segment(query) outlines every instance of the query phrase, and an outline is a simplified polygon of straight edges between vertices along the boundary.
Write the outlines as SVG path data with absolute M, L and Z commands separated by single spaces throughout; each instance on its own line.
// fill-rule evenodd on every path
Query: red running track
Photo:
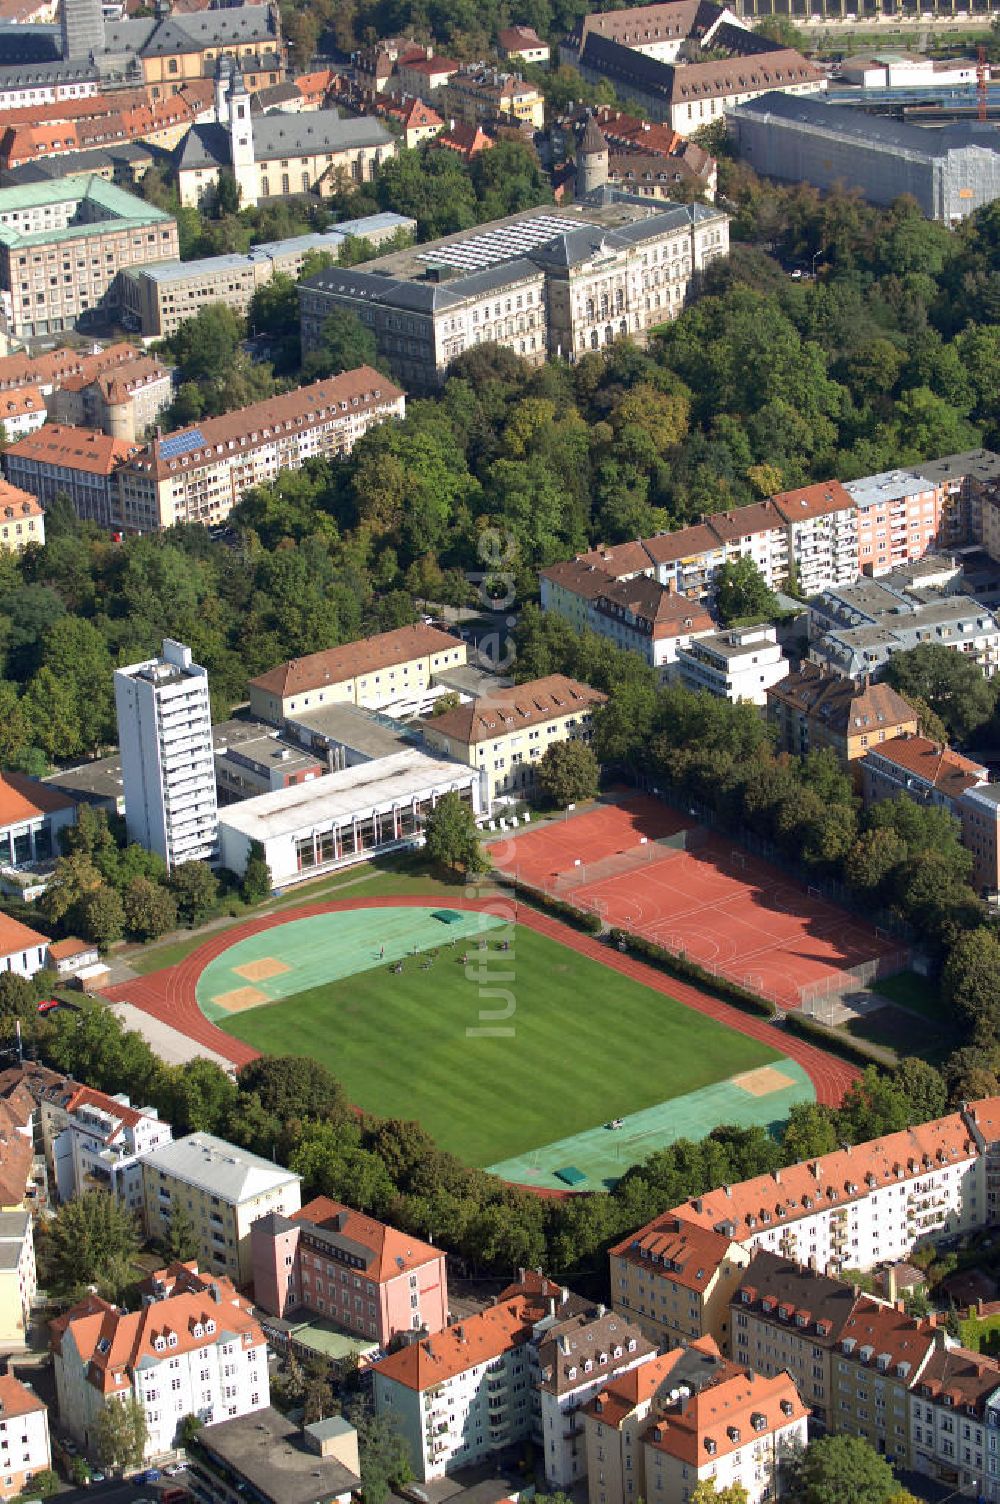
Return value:
M 319 902 L 259 917 L 214 935 L 177 966 L 108 989 L 104 994 L 110 1001 L 126 1001 L 242 1067 L 259 1053 L 215 1026 L 202 1013 L 196 1000 L 196 983 L 204 967 L 228 948 L 248 936 L 291 921 L 322 913 L 382 907 L 427 906 L 429 894 Z M 667 977 L 647 964 L 568 927 L 549 916 L 517 904 L 516 921 L 568 947 L 740 1033 L 780 1051 L 800 1064 L 809 1076 L 819 1103 L 836 1107 L 860 1072 L 840 1059 L 704 993 L 682 981 Z M 448 899 L 448 907 L 511 914 L 511 899 L 501 896 L 490 899 Z

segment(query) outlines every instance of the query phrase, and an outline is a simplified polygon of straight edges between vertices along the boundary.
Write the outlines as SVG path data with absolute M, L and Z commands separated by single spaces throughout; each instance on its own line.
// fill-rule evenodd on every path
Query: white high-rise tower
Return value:
M 211 860 L 216 856 L 218 820 L 210 703 L 206 670 L 193 662 L 190 648 L 165 638 L 162 656 L 115 671 L 115 691 L 128 839 L 163 857 L 169 870 L 187 860 Z

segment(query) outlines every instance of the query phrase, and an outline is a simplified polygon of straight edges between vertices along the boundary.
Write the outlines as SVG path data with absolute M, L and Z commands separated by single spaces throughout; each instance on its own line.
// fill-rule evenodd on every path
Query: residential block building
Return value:
M 501 55 L 506 61 L 518 61 L 536 64 L 548 64 L 550 56 L 550 48 L 538 35 L 534 28 L 526 25 L 516 25 L 500 29 L 498 33 L 498 44 Z
M 128 839 L 161 856 L 170 870 L 187 860 L 209 860 L 217 854 L 217 805 L 210 703 L 206 670 L 194 663 L 189 647 L 164 638 L 162 656 L 115 670 L 114 684 Z
M 842 1333 L 855 1309 L 859 1297 L 852 1284 L 771 1252 L 757 1252 L 741 1273 L 739 1284 L 731 1293 L 731 1341 L 727 1346 L 734 1360 L 768 1377 L 786 1371 L 791 1377 L 817 1425 L 827 1429 L 839 1428 L 838 1416 L 837 1353 Z
M 751 1251 L 737 1238 L 712 1228 L 705 1228 L 679 1215 L 669 1214 L 659 1218 L 609 1249 L 612 1301 L 615 1308 L 628 1314 L 660 1349 L 670 1349 L 708 1336 L 722 1349 L 729 1349 L 730 1300 L 751 1258 Z
M 300 468 L 308 458 L 344 456 L 371 426 L 405 414 L 405 394 L 371 367 L 361 367 L 217 417 L 209 418 L 131 451 L 115 468 L 116 525 L 131 531 L 150 531 L 183 522 L 219 523 L 250 488 L 276 479 L 284 471 Z
M 6 441 L 14 441 L 36 431 L 46 422 L 46 408 L 40 392 L 35 388 L 26 386 L 0 395 L 0 421 Z
M 94 1451 L 100 1415 L 105 1406 L 133 1397 L 145 1411 L 148 1434 L 143 1461 L 164 1457 L 179 1445 L 178 1428 L 186 1416 L 194 1415 L 207 1424 L 264 1409 L 270 1404 L 266 1341 L 250 1307 L 227 1280 L 215 1280 L 199 1290 L 174 1293 L 148 1303 L 135 1312 L 123 1312 L 93 1294 L 49 1325 L 60 1422 L 86 1451 Z
M 117 274 L 126 267 L 178 256 L 177 222 L 164 212 L 96 176 L 67 178 L 0 190 L 0 329 L 20 339 L 71 330 L 83 315 L 96 310 L 115 310 Z
M 0 869 L 22 867 L 31 863 L 51 860 L 60 850 L 58 835 L 61 830 L 76 822 L 76 802 L 66 794 L 19 773 L 7 772 L 0 775 Z
M 929 557 L 876 579 L 858 579 L 854 584 L 828 588 L 809 601 L 809 657 L 823 668 L 853 679 L 882 674 L 893 654 L 931 642 L 973 657 L 986 677 L 992 677 L 1000 664 L 1000 625 L 994 613 L 966 595 L 951 593 L 959 571 L 953 559 Z
M 611 1378 L 653 1358 L 653 1348 L 634 1327 L 615 1314 L 593 1306 L 541 1276 L 521 1271 L 519 1278 L 482 1312 L 401 1348 L 372 1366 L 376 1410 L 394 1420 L 408 1447 L 415 1474 L 422 1482 L 489 1458 L 521 1441 L 533 1440 L 544 1447 L 544 1471 L 550 1486 L 584 1476 L 585 1454 L 579 1409 Z
M 78 517 L 109 529 L 121 527 L 122 515 L 119 499 L 119 470 L 135 451 L 136 445 L 90 428 L 47 423 L 44 427 L 8 446 L 3 455 L 3 464 L 8 483 L 33 495 L 44 505 L 49 505 L 60 494 L 68 497 Z
M 536 131 L 544 125 L 544 98 L 539 88 L 519 75 L 500 71 L 483 64 L 476 64 L 460 68 L 451 74 L 443 91 L 445 108 L 456 118 L 468 124 L 526 124 Z
M 274 1211 L 251 1224 L 251 1247 L 254 1292 L 257 1305 L 281 1319 L 290 1311 L 304 1310 L 377 1342 L 383 1349 L 399 1334 L 440 1332 L 447 1324 L 449 1311 L 445 1252 L 328 1198 L 320 1196 L 289 1216 Z
M 917 471 L 896 470 L 880 473 L 847 483 L 845 488 L 856 503 L 859 559 L 862 572 L 877 576 L 921 558 L 937 541 L 941 523 L 941 490 Z
M 729 629 L 701 636 L 676 651 L 680 682 L 689 689 L 704 691 L 734 703 L 744 702 L 764 707 L 769 690 L 787 676 L 790 666 L 777 642 L 776 629 L 770 625 Z
M 684 303 L 692 276 L 728 250 L 728 218 L 722 211 L 700 204 L 661 204 L 656 210 L 613 201 L 579 209 L 530 210 L 348 269 L 332 268 L 304 280 L 299 291 L 303 347 L 307 352 L 320 342 L 324 320 L 334 308 L 349 308 L 374 333 L 380 353 L 407 387 L 431 391 L 442 383 L 448 366 L 462 352 L 483 343 L 496 343 L 539 365 L 551 354 L 574 361 L 587 350 L 603 348 L 624 334 L 642 341 L 650 327 L 675 316 Z
M 467 647 L 463 640 L 423 623 L 388 631 L 362 640 L 289 661 L 248 682 L 250 712 L 261 720 L 279 726 L 293 715 L 331 704 L 351 704 L 374 710 L 397 706 L 402 710 L 421 709 L 437 674 L 467 663 Z
M 21 353 L 0 358 L 0 409 L 6 396 L 14 397 L 26 391 L 39 393 L 44 422 L 46 416 L 63 425 L 100 429 L 111 437 L 129 442 L 143 437 L 172 398 L 170 371 L 158 361 L 133 344 L 118 342 L 89 355 L 65 346 L 33 357 Z M 140 275 L 140 267 L 122 274 L 123 287 L 131 274 Z M 8 439 L 22 436 L 5 427 Z
M 357 1431 L 339 1414 L 299 1428 L 282 1413 L 271 1407 L 204 1427 L 198 1437 L 198 1456 L 191 1458 L 188 1478 L 195 1496 L 235 1504 L 251 1498 L 258 1504 L 301 1504 L 307 1497 L 311 1504 L 350 1504 L 361 1488 Z
M 596 565 L 577 559 L 558 563 L 540 571 L 541 609 L 556 612 L 572 623 L 577 630 L 588 629 L 613 641 L 619 647 L 636 652 L 665 679 L 676 674 L 678 650 L 715 631 L 716 624 L 702 604 L 692 601 L 644 574 L 618 579 Z
M 996 1218 L 995 1205 L 988 1200 L 987 1182 L 994 1155 L 1000 1151 L 1000 1122 L 996 1103 L 988 1101 L 931 1122 L 695 1197 L 661 1216 L 611 1250 L 613 1306 L 656 1337 L 656 1323 L 668 1319 L 677 1293 L 672 1249 L 679 1241 L 678 1223 L 716 1233 L 726 1241 L 723 1262 L 734 1263 L 728 1248 L 735 1242 L 750 1252 L 767 1251 L 822 1270 L 865 1269 L 906 1256 L 916 1245 L 983 1226 Z M 700 1311 L 693 1301 L 688 1309 L 691 1326 Z M 667 1235 L 667 1244 L 657 1242 L 661 1231 Z M 622 1254 L 631 1268 L 622 1268 Z
M 648 1481 L 645 1474 L 646 1451 L 643 1437 L 650 1421 L 673 1392 L 679 1397 L 682 1388 L 690 1394 L 734 1371 L 711 1338 L 702 1338 L 684 1346 L 675 1346 L 606 1382 L 581 1412 L 585 1436 L 589 1504 L 634 1504 L 648 1497 Z
M 37 1275 L 33 1237 L 33 1223 L 30 1211 L 24 1209 L 0 1210 L 0 1341 L 8 1348 L 22 1349 L 27 1346 L 31 1313 L 37 1290 Z M 14 1175 L 14 1166 L 5 1162 L 3 1172 L 4 1182 Z M 3 1463 L 6 1459 L 2 1447 L 3 1433 L 0 1429 L 0 1478 L 3 1477 Z M 16 1190 L 5 1189 L 3 1196 L 4 1202 L 18 1194 Z M 4 1161 L 14 1158 L 5 1147 Z M 25 1199 L 23 1183 L 19 1200 Z
M 767 692 L 767 717 L 777 731 L 779 750 L 798 756 L 820 748 L 831 748 L 845 767 L 864 758 L 869 750 L 902 736 L 916 736 L 918 728 L 918 713 L 890 686 L 865 679 L 858 685 L 852 679 L 833 674 L 806 660 Z
M 153 1107 L 134 1108 L 124 1093 L 111 1096 L 52 1072 L 36 1072 L 27 1082 L 38 1103 L 40 1130 L 51 1182 L 61 1202 L 90 1190 L 103 1189 L 116 1197 L 129 1211 L 142 1218 L 143 1210 L 141 1155 L 173 1138 L 170 1124 L 161 1120 Z
M 300 1176 L 210 1134 L 197 1133 L 160 1145 L 142 1156 L 145 1228 L 150 1237 L 166 1240 L 174 1207 L 182 1207 L 196 1227 L 199 1264 L 227 1276 L 240 1286 L 248 1285 L 253 1275 L 251 1224 L 271 1212 L 289 1216 L 300 1208 Z
M 0 1498 L 11 1499 L 30 1492 L 29 1486 L 36 1475 L 51 1468 L 51 1445 L 47 1407 L 34 1390 L 11 1373 L 0 1376 Z
M 421 723 L 425 745 L 480 772 L 482 805 L 488 809 L 498 797 L 530 798 L 537 786 L 537 767 L 548 748 L 564 740 L 592 741 L 593 710 L 608 697 L 587 685 L 557 673 L 457 706 Z

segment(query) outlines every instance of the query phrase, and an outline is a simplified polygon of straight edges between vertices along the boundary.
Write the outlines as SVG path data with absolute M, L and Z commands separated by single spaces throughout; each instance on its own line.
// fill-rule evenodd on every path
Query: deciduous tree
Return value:
M 426 819 L 424 830 L 426 855 L 434 862 L 473 875 L 485 872 L 490 866 L 489 856 L 481 844 L 476 827 L 474 814 L 470 806 L 462 800 L 457 792 L 451 791 L 442 796 Z
M 551 802 L 560 807 L 595 797 L 598 791 L 599 769 L 596 757 L 588 744 L 578 740 L 568 740 L 549 746 L 538 766 L 538 780 L 541 791 Z
M 99 1457 L 105 1466 L 119 1469 L 134 1468 L 140 1465 L 144 1459 L 148 1435 L 148 1427 L 144 1406 L 132 1393 L 121 1397 L 110 1395 L 98 1413 L 96 1428 L 96 1444 Z

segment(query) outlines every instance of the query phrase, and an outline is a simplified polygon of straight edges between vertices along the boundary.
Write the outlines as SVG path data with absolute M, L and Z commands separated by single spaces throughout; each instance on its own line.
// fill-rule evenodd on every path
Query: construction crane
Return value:
M 986 124 L 988 117 L 988 93 L 987 80 L 988 76 L 987 55 L 985 46 L 979 45 L 977 55 L 976 85 L 977 105 L 977 116 L 979 124 Z

